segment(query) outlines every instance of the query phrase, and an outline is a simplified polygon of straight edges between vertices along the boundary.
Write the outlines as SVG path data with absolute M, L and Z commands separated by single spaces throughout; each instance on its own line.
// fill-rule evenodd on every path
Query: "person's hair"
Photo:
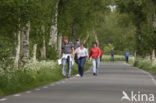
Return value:
M 97 42 L 93 42 L 92 45 L 94 45 L 94 43 L 97 47 Z
M 81 43 L 79 44 L 85 46 L 85 44 L 83 43 Z
M 76 40 L 77 42 L 81 40 L 77 38 Z

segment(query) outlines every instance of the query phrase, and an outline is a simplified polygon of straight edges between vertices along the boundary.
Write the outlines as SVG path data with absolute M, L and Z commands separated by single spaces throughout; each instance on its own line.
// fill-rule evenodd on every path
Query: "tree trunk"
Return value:
M 90 35 L 89 34 L 88 32 L 85 40 L 84 39 L 84 43 L 85 45 Z
M 152 53 L 152 63 L 155 59 L 155 50 L 153 50 Z
M 96 31 L 95 30 L 94 28 L 93 33 L 95 36 L 95 42 L 96 40 L 98 47 L 99 45 L 99 43 Z
M 30 22 L 28 22 L 24 28 L 23 26 L 22 35 L 22 61 L 24 64 L 23 65 L 28 61 L 29 57 L 29 40 L 30 26 Z
M 46 48 L 45 39 L 43 42 L 43 46 L 40 50 L 41 57 L 42 59 L 46 59 Z
M 15 68 L 17 68 L 18 70 L 19 64 L 20 52 L 21 38 L 21 31 L 19 29 L 17 37 L 18 44 L 17 42 L 16 52 L 15 63 Z
M 62 50 L 61 46 L 62 48 L 62 36 L 59 36 L 58 39 L 58 54 L 59 52 L 58 57 L 60 57 L 61 53 L 61 48 Z
M 73 42 L 74 42 L 74 37 L 75 39 L 74 35 L 75 33 L 74 28 L 74 24 L 72 24 L 71 27 L 71 32 L 70 41 Z
M 55 17 L 52 19 L 52 23 L 50 32 L 50 36 L 49 45 L 51 46 L 55 46 L 57 49 L 57 38 L 58 30 L 57 26 L 58 18 L 58 7 L 60 0 L 58 0 L 56 4 L 55 11 L 56 9 L 55 13 Z
M 34 44 L 33 49 L 33 59 L 34 63 L 36 60 L 36 56 L 37 48 L 37 44 Z

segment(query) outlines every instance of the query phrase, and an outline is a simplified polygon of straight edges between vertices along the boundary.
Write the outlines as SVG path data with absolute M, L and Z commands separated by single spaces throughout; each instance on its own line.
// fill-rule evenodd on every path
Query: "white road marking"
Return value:
M 8 100 L 6 98 L 2 98 L 1 100 L 0 98 L 0 102 Z
M 31 93 L 31 91 L 27 91 L 26 93 Z
M 55 84 L 51 84 L 50 86 L 55 86 Z
M 55 83 L 59 85 L 61 83 L 59 82 Z
M 45 86 L 42 88 L 46 88 L 45 89 L 49 87 Z
M 156 86 L 156 81 L 153 76 L 149 73 L 141 69 L 140 69 L 142 72 L 147 74 L 151 79 L 155 86 Z
M 13 96 L 17 97 L 22 95 L 21 94 L 16 94 Z
M 34 90 L 38 91 L 41 89 L 38 88 Z

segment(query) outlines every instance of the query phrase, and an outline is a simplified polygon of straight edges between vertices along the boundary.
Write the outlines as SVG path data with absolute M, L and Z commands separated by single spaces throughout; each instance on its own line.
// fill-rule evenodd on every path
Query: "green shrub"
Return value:
M 55 60 L 58 59 L 58 52 L 55 47 L 49 46 L 47 48 L 47 59 L 51 60 Z

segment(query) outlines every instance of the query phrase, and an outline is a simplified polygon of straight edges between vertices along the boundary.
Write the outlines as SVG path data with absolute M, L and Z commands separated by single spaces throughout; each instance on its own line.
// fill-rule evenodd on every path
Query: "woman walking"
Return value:
M 84 65 L 86 61 L 86 59 L 88 56 L 88 50 L 85 48 L 83 43 L 81 43 L 79 49 L 78 47 L 75 51 L 75 54 L 77 54 L 78 62 L 77 60 L 78 66 L 78 71 L 80 76 L 82 77 L 84 72 Z
M 93 42 L 93 46 L 90 51 L 89 55 L 89 59 L 91 56 L 92 60 L 93 74 L 95 77 L 98 73 L 98 69 L 100 61 L 100 59 L 101 51 L 99 47 L 97 47 L 97 43 L 95 42 Z

